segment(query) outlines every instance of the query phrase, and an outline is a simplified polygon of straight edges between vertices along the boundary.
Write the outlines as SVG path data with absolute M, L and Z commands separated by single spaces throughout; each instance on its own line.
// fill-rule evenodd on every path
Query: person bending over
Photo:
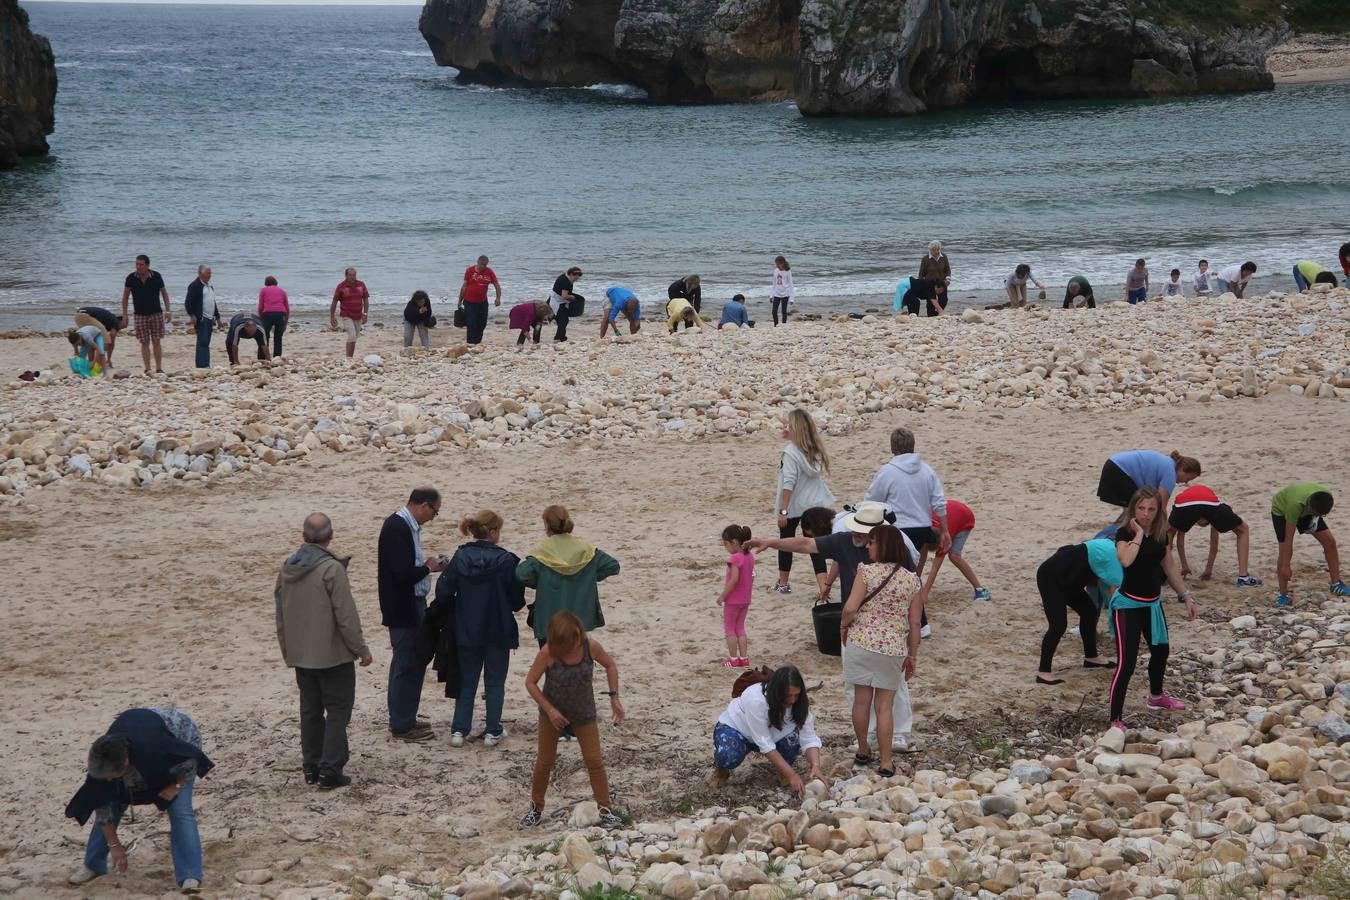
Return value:
M 718 324 L 719 330 L 728 325 L 732 325 L 738 328 L 747 327 L 753 328 L 755 323 L 749 319 L 744 295 L 738 293 L 723 306 Z
M 234 366 L 240 365 L 239 346 L 242 339 L 254 339 L 258 344 L 257 360 L 268 361 L 272 358 L 266 340 L 263 324 L 257 316 L 242 312 L 232 316 L 226 337 L 226 349 L 230 364 Z
M 1037 569 L 1036 579 L 1048 627 L 1041 644 L 1039 670 L 1035 680 L 1037 684 L 1054 686 L 1065 682 L 1053 675 L 1053 657 L 1067 626 L 1067 610 L 1072 609 L 1078 614 L 1080 635 L 1083 645 L 1083 668 L 1114 668 L 1116 663 L 1102 658 L 1098 653 L 1096 630 L 1100 608 L 1088 589 L 1106 588 L 1108 594 L 1113 593 L 1123 579 L 1123 571 L 1118 559 L 1114 542 L 1108 539 L 1093 539 L 1082 543 L 1062 546 Z
M 606 289 L 607 308 L 602 320 L 600 338 L 604 338 L 611 327 L 617 336 L 617 319 L 621 314 L 628 321 L 630 334 L 635 334 L 640 330 L 641 310 L 639 298 L 633 291 L 621 285 L 614 285 Z
M 1096 308 L 1095 300 L 1091 284 L 1085 276 L 1079 275 L 1071 278 L 1067 284 L 1066 291 L 1062 308 L 1067 309 L 1085 306 L 1089 308 Z
M 1289 606 L 1292 602 L 1288 587 L 1292 576 L 1292 558 L 1294 537 L 1296 533 L 1311 534 L 1322 546 L 1330 578 L 1329 593 L 1338 596 L 1350 596 L 1350 590 L 1341 578 L 1337 544 L 1325 518 L 1333 509 L 1334 499 L 1328 487 L 1318 483 L 1297 483 L 1285 487 L 1274 495 L 1271 509 L 1273 526 L 1279 545 L 1277 568 L 1279 585 L 1278 606 Z
M 1248 574 L 1249 527 L 1227 504 L 1219 502 L 1217 495 L 1205 485 L 1196 484 L 1188 487 L 1178 494 L 1168 519 L 1169 537 L 1175 539 L 1181 575 L 1186 578 L 1191 572 L 1185 552 L 1185 535 L 1195 526 L 1210 526 L 1209 551 L 1205 568 L 1200 577 L 1207 581 L 1212 577 L 1214 563 L 1217 556 L 1220 533 L 1234 533 L 1236 540 L 1239 574 L 1235 584 L 1241 587 L 1261 586 L 1263 581 Z

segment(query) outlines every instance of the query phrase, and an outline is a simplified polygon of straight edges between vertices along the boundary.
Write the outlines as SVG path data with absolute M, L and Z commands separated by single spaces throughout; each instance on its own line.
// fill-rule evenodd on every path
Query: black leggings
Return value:
M 288 315 L 283 312 L 265 312 L 261 316 L 264 327 L 264 336 L 272 341 L 272 357 L 279 357 L 283 355 L 283 335 L 287 327 Z
M 788 320 L 788 310 L 790 298 L 782 297 L 771 297 L 771 301 L 773 321 L 775 325 L 779 324 L 779 311 L 781 305 L 782 323 L 786 324 Z
M 800 517 L 788 517 L 786 525 L 779 529 L 781 538 L 788 538 L 794 536 L 800 522 Z M 793 554 L 785 551 L 778 551 L 778 567 L 780 572 L 790 572 L 792 566 Z M 813 569 L 816 574 L 824 574 L 827 570 L 827 564 L 824 558 L 818 554 L 811 554 L 810 558 L 812 562 Z
M 1047 567 L 1052 564 L 1048 559 L 1037 571 L 1037 582 L 1048 627 L 1041 644 L 1040 663 L 1040 672 L 1051 672 L 1055 651 L 1067 628 L 1068 621 L 1067 610 L 1072 608 L 1078 615 L 1085 660 L 1098 656 L 1095 631 L 1099 615 L 1098 607 L 1085 589 L 1078 587 L 1067 588 Z
M 517 342 L 517 346 L 525 344 L 527 336 L 527 330 L 532 336 L 532 343 L 539 344 L 541 336 L 542 322 L 537 321 L 530 329 L 519 329 L 520 333 Z
M 1145 637 L 1149 641 L 1150 657 L 1148 666 L 1150 693 L 1154 696 L 1161 695 L 1163 688 L 1163 681 L 1169 650 L 1169 643 L 1154 643 L 1150 627 L 1152 612 L 1150 608 L 1118 609 L 1114 611 L 1118 657 L 1118 664 L 1111 686 L 1110 720 L 1114 722 L 1121 719 L 1129 683 L 1136 667 L 1140 638 Z M 1162 602 L 1160 597 L 1156 602 Z

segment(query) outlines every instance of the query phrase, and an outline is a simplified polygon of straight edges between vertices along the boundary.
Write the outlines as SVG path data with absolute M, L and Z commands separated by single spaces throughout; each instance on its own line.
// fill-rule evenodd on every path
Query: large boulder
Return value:
M 31 33 L 26 12 L 14 0 L 0 0 L 0 168 L 14 167 L 22 156 L 45 155 L 49 148 L 45 137 L 54 130 L 54 110 L 57 79 L 54 59 L 48 39 Z

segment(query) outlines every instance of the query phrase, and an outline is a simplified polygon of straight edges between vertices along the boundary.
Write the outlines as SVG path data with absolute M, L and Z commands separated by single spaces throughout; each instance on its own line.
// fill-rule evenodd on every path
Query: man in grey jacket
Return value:
M 342 772 L 348 758 L 347 728 L 355 701 L 355 659 L 365 668 L 373 662 L 366 644 L 346 571 L 350 557 L 338 557 L 327 549 L 333 535 L 331 520 L 320 512 L 306 517 L 302 529 L 303 545 L 285 561 L 274 588 L 277 637 L 285 664 L 294 668 L 300 695 L 302 762 L 306 782 L 327 790 L 351 784 L 351 778 Z

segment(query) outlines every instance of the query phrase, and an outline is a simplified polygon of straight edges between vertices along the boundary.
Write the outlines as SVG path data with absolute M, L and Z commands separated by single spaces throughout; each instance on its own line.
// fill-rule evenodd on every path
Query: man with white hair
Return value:
M 294 669 L 300 696 L 302 766 L 306 783 L 326 791 L 351 784 L 351 778 L 342 771 L 349 758 L 347 731 L 355 700 L 356 677 L 354 659 L 364 668 L 372 664 L 372 655 L 364 639 L 359 616 L 347 577 L 348 556 L 337 556 L 328 549 L 333 536 L 332 522 L 326 514 L 312 513 L 302 525 L 302 546 L 283 563 L 274 591 L 277 638 L 285 664 Z
M 212 274 L 211 268 L 206 265 L 199 265 L 196 279 L 188 286 L 185 297 L 185 311 L 188 317 L 189 325 L 195 329 L 196 337 L 195 364 L 197 368 L 210 368 L 210 345 L 213 333 L 220 322 L 220 314 L 214 298 L 214 290 L 210 283 Z
M 945 309 L 948 299 L 947 295 L 948 287 L 951 281 L 951 268 L 947 256 L 943 253 L 941 243 L 933 240 L 929 245 L 928 252 L 921 261 L 918 274 L 919 278 L 926 279 L 932 282 L 935 288 L 938 308 Z M 930 304 L 930 310 L 934 307 Z

